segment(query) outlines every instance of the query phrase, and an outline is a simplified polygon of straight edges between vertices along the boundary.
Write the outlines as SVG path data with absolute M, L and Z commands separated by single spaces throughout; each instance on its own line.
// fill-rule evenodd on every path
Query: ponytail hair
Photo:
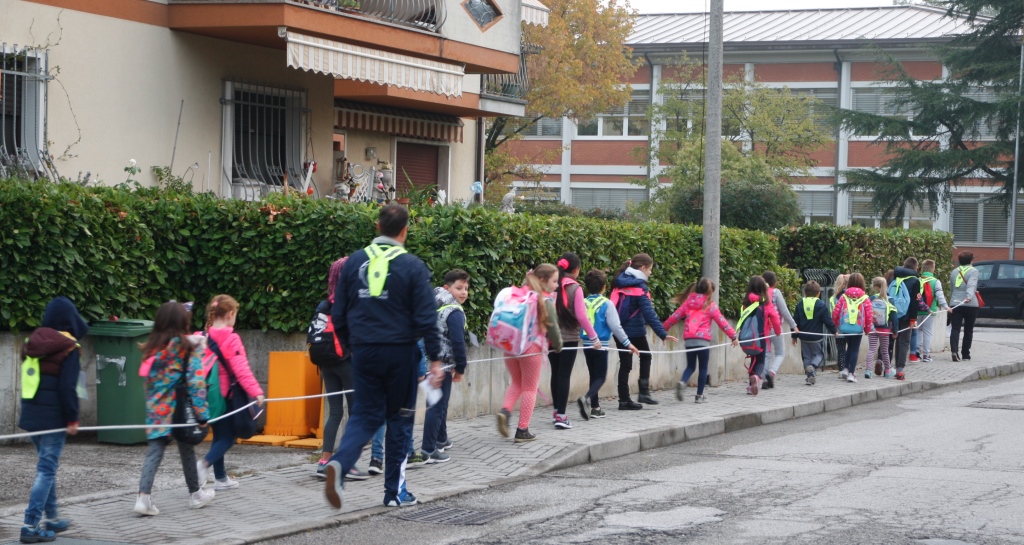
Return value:
M 763 304 L 768 302 L 768 286 L 763 277 L 756 275 L 750 278 L 748 285 L 747 294 L 748 296 L 747 301 L 749 301 L 749 295 L 753 294 L 758 296 L 761 303 Z
M 623 263 L 615 273 L 612 283 L 615 285 L 617 278 L 625 272 L 630 267 L 637 269 L 641 267 L 654 266 L 654 259 L 649 255 L 645 253 L 638 253 L 629 260 Z
M 549 318 L 546 305 L 543 300 L 545 296 L 544 285 L 550 278 L 558 272 L 557 267 L 551 264 L 545 263 L 538 266 L 527 273 L 524 279 L 524 285 L 527 286 L 538 294 L 538 309 L 537 314 L 538 320 L 542 327 L 546 328 Z
M 690 284 L 687 288 L 675 295 L 671 301 L 676 306 L 681 306 L 688 299 L 690 295 L 696 291 L 697 284 L 696 282 Z
M 342 268 L 349 257 L 345 256 L 333 262 L 329 270 L 327 286 L 327 298 L 333 303 L 335 295 L 337 284 L 340 278 Z
M 569 276 L 570 272 L 581 269 L 581 259 L 574 252 L 564 252 L 557 262 L 557 266 L 559 275 L 559 281 L 555 293 L 556 310 L 560 324 L 570 329 L 579 327 L 579 322 L 570 309 L 566 307 L 564 299 L 566 299 L 562 281 Z
M 214 297 L 207 306 L 206 311 L 206 323 L 205 330 L 208 331 L 214 321 L 225 318 L 232 312 L 238 311 L 239 303 L 231 295 L 222 294 Z

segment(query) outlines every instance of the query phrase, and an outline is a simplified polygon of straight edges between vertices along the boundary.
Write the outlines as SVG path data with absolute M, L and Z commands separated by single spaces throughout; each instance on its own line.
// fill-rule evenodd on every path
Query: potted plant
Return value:
M 396 200 L 399 203 L 407 206 L 411 204 L 424 205 L 430 205 L 434 201 L 436 185 L 428 185 L 418 190 L 415 185 L 404 168 L 402 168 L 403 173 L 409 185 L 409 189 L 402 192 Z

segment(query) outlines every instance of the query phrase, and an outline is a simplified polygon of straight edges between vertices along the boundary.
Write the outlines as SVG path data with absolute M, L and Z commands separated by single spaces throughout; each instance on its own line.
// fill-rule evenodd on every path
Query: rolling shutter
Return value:
M 955 243 L 973 243 L 978 241 L 978 204 L 976 198 L 954 198 L 951 209 L 951 225 L 954 236 Z
M 622 189 L 612 188 L 606 189 L 572 188 L 572 206 L 585 210 L 596 209 L 608 210 L 613 209 L 626 210 L 626 202 L 642 202 L 647 200 L 647 189 Z
M 833 217 L 833 209 L 835 194 L 831 191 L 802 191 L 798 193 L 799 201 L 803 215 L 807 217 Z
M 397 142 L 397 154 L 395 170 L 395 186 L 399 196 L 410 189 L 409 178 L 418 190 L 432 185 L 436 186 L 438 182 L 439 154 L 439 146 L 402 142 Z

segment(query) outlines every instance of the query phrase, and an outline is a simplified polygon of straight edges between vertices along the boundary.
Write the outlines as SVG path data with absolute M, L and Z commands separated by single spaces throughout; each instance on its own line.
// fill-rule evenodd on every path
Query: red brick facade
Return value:
M 639 140 L 635 141 L 611 141 L 599 140 L 589 141 L 577 140 L 572 143 L 571 160 L 573 165 L 626 165 L 635 166 L 641 163 L 634 154 L 634 150 L 638 148 L 646 148 L 648 142 Z
M 754 68 L 755 81 L 760 82 L 811 82 L 838 81 L 838 75 L 832 63 L 778 63 L 776 64 L 756 64 Z
M 851 81 L 884 81 L 893 79 L 887 76 L 889 69 L 888 65 L 881 63 L 853 62 L 851 66 Z M 904 70 L 913 78 L 921 80 L 935 80 L 942 78 L 942 68 L 941 63 L 933 61 L 904 61 L 902 65 Z

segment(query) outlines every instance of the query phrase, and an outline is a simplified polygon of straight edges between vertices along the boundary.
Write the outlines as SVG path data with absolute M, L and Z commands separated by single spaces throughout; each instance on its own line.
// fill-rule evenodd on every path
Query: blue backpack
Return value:
M 891 303 L 896 309 L 898 320 L 902 320 L 908 313 L 910 306 L 910 296 L 909 289 L 905 284 L 906 278 L 896 278 L 892 284 L 888 287 L 887 294 L 888 298 Z
M 739 345 L 745 354 L 752 356 L 760 355 L 765 352 L 766 346 L 766 339 L 764 338 L 764 311 L 759 302 L 757 302 L 741 309 L 741 315 L 737 325 Z
M 839 333 L 850 335 L 864 334 L 864 329 L 860 322 L 860 316 L 861 305 L 869 298 L 865 295 L 857 299 L 852 299 L 847 295 L 842 295 L 842 307 L 840 314 Z

